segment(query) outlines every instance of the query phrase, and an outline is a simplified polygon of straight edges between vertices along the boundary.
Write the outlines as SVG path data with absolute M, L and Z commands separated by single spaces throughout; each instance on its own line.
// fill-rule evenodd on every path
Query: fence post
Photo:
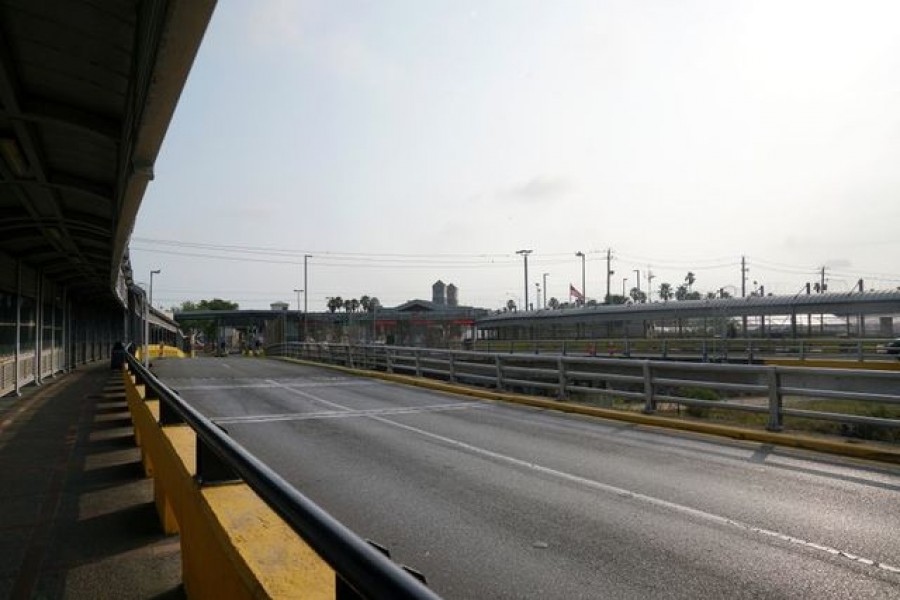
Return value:
M 654 394 L 654 386 L 652 378 L 652 372 L 649 359 L 642 362 L 642 368 L 644 383 L 645 406 L 643 412 L 647 414 L 651 414 L 655 412 L 656 406 Z
M 567 354 L 567 341 L 563 339 L 561 353 L 564 356 L 568 355 Z
M 389 373 L 394 373 L 393 363 L 392 359 L 391 352 L 386 346 L 384 350 L 385 352 L 385 359 L 386 371 Z
M 558 359 L 559 386 L 558 395 L 558 400 L 565 400 L 567 396 L 567 382 L 566 363 L 562 355 Z
M 663 338 L 662 343 L 662 349 L 661 347 L 662 355 L 662 359 L 666 359 L 668 355 L 667 340 Z
M 449 381 L 452 383 L 456 383 L 455 364 L 455 355 L 453 351 L 449 351 L 449 363 L 448 367 L 449 373 Z
M 752 340 L 748 340 L 748 352 L 747 350 L 748 358 L 748 364 L 752 364 L 754 359 L 754 351 L 753 342 Z
M 864 361 L 864 353 L 862 340 L 857 340 L 857 358 L 860 362 Z
M 804 360 L 805 358 L 805 345 L 803 340 L 800 341 L 799 350 L 799 356 L 800 360 Z
M 419 348 L 414 350 L 415 366 L 415 371 L 416 377 L 422 377 L 421 363 L 420 356 L 420 352 Z
M 496 386 L 498 390 L 503 390 L 503 376 L 501 359 L 499 354 L 495 354 L 496 378 Z
M 624 356 L 629 359 L 631 355 L 630 340 L 629 338 L 625 338 L 624 343 Z
M 782 430 L 781 409 L 782 409 L 781 378 L 777 367 L 770 367 L 767 371 L 768 378 L 769 406 L 769 420 L 766 428 L 770 431 L 777 432 Z

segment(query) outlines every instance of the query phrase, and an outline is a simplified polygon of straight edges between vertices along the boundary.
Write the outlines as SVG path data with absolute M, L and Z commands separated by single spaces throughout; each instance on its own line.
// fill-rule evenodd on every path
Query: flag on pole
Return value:
M 583 293 L 578 290 L 575 286 L 570 283 L 570 297 L 573 297 L 582 302 L 584 301 L 584 297 Z

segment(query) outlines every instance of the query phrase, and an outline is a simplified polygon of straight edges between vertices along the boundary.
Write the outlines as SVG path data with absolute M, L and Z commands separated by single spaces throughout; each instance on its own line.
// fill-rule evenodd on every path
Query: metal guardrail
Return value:
M 477 340 L 474 349 L 490 352 L 586 354 L 594 356 L 620 356 L 641 358 L 682 359 L 697 359 L 706 362 L 724 361 L 753 363 L 765 358 L 824 359 L 836 359 L 862 361 L 897 359 L 897 355 L 887 354 L 879 350 L 879 346 L 892 340 L 888 338 L 657 338 L 653 339 L 637 338 L 610 338 L 596 339 L 587 338 L 575 340 L 536 339 L 532 340 Z
M 337 573 L 337 599 L 407 599 L 438 600 L 438 596 L 414 576 L 393 562 L 380 551 L 359 537 L 292 486 L 269 467 L 251 454 L 231 438 L 225 430 L 213 423 L 188 404 L 174 391 L 165 385 L 132 356 L 128 354 L 127 359 L 131 371 L 146 388 L 146 397 L 160 399 L 160 426 L 185 422 L 197 435 L 197 478 L 200 485 L 242 479 Z
M 785 416 L 835 421 L 849 425 L 868 425 L 900 429 L 900 419 L 783 407 L 783 397 L 792 396 L 900 405 L 900 372 L 864 370 L 662 361 L 542 354 L 507 353 L 370 345 L 355 345 L 294 342 L 267 347 L 267 355 L 284 356 L 365 369 L 427 377 L 514 392 L 541 393 L 563 399 L 575 394 L 589 394 L 630 399 L 643 402 L 643 413 L 654 413 L 660 402 L 689 406 L 768 414 L 767 430 L 782 430 Z M 724 401 L 699 399 L 677 394 L 686 388 L 715 390 L 733 395 L 741 394 L 766 398 L 765 405 L 737 401 L 739 397 Z

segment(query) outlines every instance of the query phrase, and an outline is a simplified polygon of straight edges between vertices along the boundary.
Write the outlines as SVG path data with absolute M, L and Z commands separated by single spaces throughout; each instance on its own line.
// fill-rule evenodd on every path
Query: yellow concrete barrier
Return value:
M 182 350 L 177 347 L 159 344 L 151 344 L 148 348 L 148 354 L 150 359 L 159 358 L 184 358 L 187 356 Z M 143 346 L 138 346 L 135 351 L 135 356 L 138 360 L 142 360 L 143 352 Z
M 124 376 L 127 399 L 146 474 L 153 477 L 156 506 L 164 532 L 180 534 L 183 581 L 187 595 L 192 598 L 288 598 L 333 599 L 335 595 L 335 576 L 333 570 L 276 514 L 245 483 L 231 483 L 201 487 L 196 480 L 196 434 L 186 425 L 159 426 L 159 400 L 145 400 L 145 386 L 136 384 L 133 376 L 125 370 Z

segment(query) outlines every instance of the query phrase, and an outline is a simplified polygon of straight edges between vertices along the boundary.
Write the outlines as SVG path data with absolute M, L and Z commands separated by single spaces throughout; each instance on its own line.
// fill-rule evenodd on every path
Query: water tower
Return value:
M 446 303 L 445 294 L 445 284 L 440 280 L 439 280 L 433 284 L 432 288 L 433 294 L 432 298 L 432 302 L 437 305 L 443 305 Z

